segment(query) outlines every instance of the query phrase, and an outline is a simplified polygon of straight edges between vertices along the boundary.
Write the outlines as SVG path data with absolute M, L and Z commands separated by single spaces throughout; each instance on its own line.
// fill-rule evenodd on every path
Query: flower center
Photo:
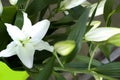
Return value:
M 32 37 L 29 37 L 24 40 L 20 40 L 20 43 L 22 44 L 23 48 L 27 42 L 28 43 L 31 38 Z

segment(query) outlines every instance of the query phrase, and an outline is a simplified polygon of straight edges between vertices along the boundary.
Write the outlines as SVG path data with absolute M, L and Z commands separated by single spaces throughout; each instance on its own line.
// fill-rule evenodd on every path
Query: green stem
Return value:
M 59 58 L 55 50 L 53 53 L 61 67 L 64 68 L 64 66 L 60 59 Z
M 90 70 L 93 59 L 97 48 L 98 48 L 99 45 L 98 45 L 93 49 L 95 50 L 91 51 L 90 56 L 91 54 L 90 60 L 88 66 L 88 70 Z
M 110 22 L 109 24 L 111 16 L 115 13 L 115 10 L 113 10 L 108 16 L 105 24 L 106 26 L 110 26 Z

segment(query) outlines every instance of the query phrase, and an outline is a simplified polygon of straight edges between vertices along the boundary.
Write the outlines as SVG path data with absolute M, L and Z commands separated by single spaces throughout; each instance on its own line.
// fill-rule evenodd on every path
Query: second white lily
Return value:
M 48 20 L 44 20 L 39 22 L 32 26 L 31 21 L 27 18 L 27 14 L 23 12 L 24 22 L 22 29 L 21 31 L 17 26 L 16 26 L 9 24 L 6 23 L 5 26 L 6 24 L 8 33 L 13 40 L 10 44 L 8 44 L 7 48 L 4 50 L 0 52 L 0 57 L 9 57 L 15 55 L 17 55 L 24 65 L 29 68 L 32 68 L 33 64 L 33 62 L 35 50 L 44 50 L 44 49 L 49 51 L 52 52 L 53 50 L 53 46 L 50 46 L 46 41 L 45 43 L 42 39 L 45 35 L 49 27 L 50 23 Z
M 62 1 L 60 5 L 60 9 L 63 10 L 70 9 L 80 5 L 81 4 L 87 0 L 65 0 L 63 1 Z
M 119 28 L 109 27 L 110 28 L 106 27 L 101 27 L 99 28 L 93 29 L 89 31 L 85 34 L 85 39 L 88 41 L 97 41 L 95 42 L 103 41 L 107 40 L 113 36 L 120 33 L 120 29 Z

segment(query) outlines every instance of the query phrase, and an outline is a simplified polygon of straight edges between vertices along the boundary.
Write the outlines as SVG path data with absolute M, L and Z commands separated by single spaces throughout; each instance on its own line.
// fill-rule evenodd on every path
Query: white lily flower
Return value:
M 85 39 L 88 41 L 96 41 L 96 42 L 108 40 L 109 38 L 115 35 L 120 33 L 120 29 L 119 28 L 115 28 L 109 27 L 110 28 L 106 27 L 103 27 L 99 28 L 93 29 L 89 31 L 85 34 Z
M 1 0 L 0 1 L 0 16 L 2 14 L 3 10 L 3 6 Z
M 87 0 L 65 0 L 61 2 L 60 5 L 60 10 L 64 10 L 73 8 L 81 4 Z
M 104 11 L 104 8 L 106 0 L 102 0 L 99 4 L 97 9 L 95 15 L 96 16 L 102 15 Z M 98 3 L 95 3 L 90 6 L 91 7 L 89 15 L 89 17 L 91 17 Z
M 12 5 L 16 5 L 18 1 L 19 0 L 9 0 L 10 4 Z
M 43 20 L 39 22 L 32 26 L 31 21 L 27 18 L 27 14 L 23 12 L 24 19 L 24 23 L 21 31 L 18 27 L 17 27 L 10 24 L 6 24 L 8 23 L 4 24 L 7 26 L 7 30 L 9 34 L 13 40 L 10 44 L 8 44 L 7 48 L 4 50 L 0 52 L 0 57 L 9 57 L 13 55 L 17 55 L 25 66 L 29 68 L 32 68 L 33 64 L 33 57 L 36 49 L 37 50 L 47 50 L 51 52 L 53 52 L 53 46 L 51 46 L 46 42 L 45 42 L 42 40 L 46 33 L 49 27 L 50 23 L 48 20 Z

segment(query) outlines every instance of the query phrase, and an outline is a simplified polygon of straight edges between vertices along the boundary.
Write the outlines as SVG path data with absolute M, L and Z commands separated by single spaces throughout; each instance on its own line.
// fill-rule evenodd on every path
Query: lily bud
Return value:
M 3 10 L 3 6 L 1 0 L 0 1 L 0 16 L 2 14 Z
M 81 4 L 87 0 L 65 0 L 61 2 L 60 5 L 60 10 L 64 10 L 73 8 Z
M 103 27 L 99 28 L 93 29 L 89 31 L 85 34 L 85 39 L 88 41 L 96 41 L 96 42 L 108 40 L 109 38 L 115 35 L 120 33 L 120 29 L 118 28 L 114 28 L 110 27 L 112 28 L 108 27 L 110 28 L 106 27 Z
M 18 1 L 19 0 L 9 0 L 10 4 L 12 5 L 16 5 Z
M 61 41 L 56 43 L 54 46 L 55 51 L 59 54 L 63 56 L 67 56 L 68 54 L 72 52 L 72 51 L 75 47 L 75 42 L 71 40 L 67 40 L 65 41 Z

